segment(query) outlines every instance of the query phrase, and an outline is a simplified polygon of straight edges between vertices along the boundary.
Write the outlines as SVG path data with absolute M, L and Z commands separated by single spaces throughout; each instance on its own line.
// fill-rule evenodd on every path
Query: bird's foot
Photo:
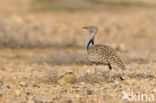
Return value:
M 125 79 L 124 78 L 120 76 L 120 80 L 124 81 Z
M 112 74 L 111 74 L 108 79 L 109 82 L 113 81 Z

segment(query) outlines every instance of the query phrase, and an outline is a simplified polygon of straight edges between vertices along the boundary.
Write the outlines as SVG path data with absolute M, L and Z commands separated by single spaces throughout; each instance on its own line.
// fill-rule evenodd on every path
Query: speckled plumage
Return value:
M 114 49 L 109 46 L 105 45 L 100 45 L 100 44 L 98 45 L 93 45 L 89 47 L 87 54 L 87 59 L 91 62 L 92 62 L 96 64 L 101 64 L 110 65 L 108 64 L 112 65 L 115 65 L 121 68 L 121 69 L 125 69 L 126 68 L 118 55 L 115 51 Z

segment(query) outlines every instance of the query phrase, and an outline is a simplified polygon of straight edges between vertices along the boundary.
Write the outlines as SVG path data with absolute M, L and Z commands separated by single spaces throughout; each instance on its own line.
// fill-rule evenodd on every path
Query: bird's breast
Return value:
M 107 64 L 108 63 L 107 56 L 105 52 L 107 52 L 105 50 L 105 46 L 101 45 L 103 46 L 99 45 L 94 45 L 96 46 L 91 46 L 88 50 L 87 55 L 87 59 L 91 62 L 103 63 Z

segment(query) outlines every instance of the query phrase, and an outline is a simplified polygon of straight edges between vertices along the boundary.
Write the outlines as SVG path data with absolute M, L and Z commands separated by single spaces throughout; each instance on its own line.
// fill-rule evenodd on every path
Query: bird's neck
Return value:
M 90 45 L 91 42 L 93 46 L 94 44 L 94 38 L 96 34 L 95 32 L 91 32 L 91 36 L 89 38 L 87 42 L 87 44 L 86 48 L 88 52 L 88 49 Z

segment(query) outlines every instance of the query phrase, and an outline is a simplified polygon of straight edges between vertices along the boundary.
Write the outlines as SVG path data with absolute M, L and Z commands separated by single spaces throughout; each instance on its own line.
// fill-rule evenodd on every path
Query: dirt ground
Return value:
M 126 7 L 124 6 L 121 8 L 117 7 L 109 9 L 108 7 L 104 8 L 100 8 L 100 10 L 78 10 L 74 11 L 58 10 L 42 10 L 41 6 L 39 10 L 34 9 L 36 5 L 30 0 L 0 0 L 0 49 L 0 103 L 138 103 L 148 103 L 156 103 L 156 28 L 156 9 L 153 5 L 156 4 L 155 0 L 143 1 L 144 4 L 152 5 L 153 6 L 141 6 L 137 7 L 138 5 Z M 88 32 L 82 29 L 83 26 L 87 26 L 89 25 L 95 25 L 100 29 L 95 39 L 95 44 L 106 44 L 112 47 L 117 51 L 127 68 L 125 71 L 125 80 L 121 81 L 118 76 L 120 72 L 115 66 L 111 73 L 106 65 L 98 65 L 96 77 L 94 77 L 93 65 L 86 60 L 86 42 L 89 36 Z M 126 99 L 122 99 L 124 91 L 129 96 L 130 100 Z M 112 77 L 109 81 L 109 76 L 112 72 Z M 133 98 L 132 93 L 136 95 L 135 99 Z M 100 2 L 103 0 L 98 0 L 96 1 Z

